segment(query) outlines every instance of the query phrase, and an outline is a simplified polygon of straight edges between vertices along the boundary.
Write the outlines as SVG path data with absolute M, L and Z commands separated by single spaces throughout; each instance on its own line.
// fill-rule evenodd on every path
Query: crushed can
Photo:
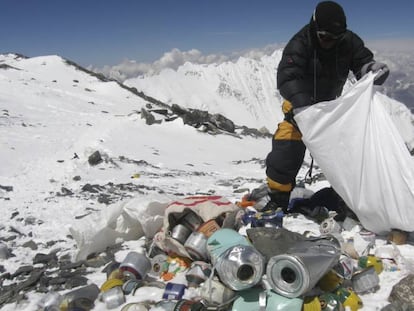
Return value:
M 266 276 L 270 285 L 275 292 L 289 298 L 295 298 L 300 296 L 312 289 L 323 276 L 337 264 L 341 254 L 340 243 L 332 237 L 312 240 L 300 241 L 294 245 L 284 254 L 274 256 L 269 259 L 266 269 Z
M 207 248 L 213 265 L 216 269 L 221 281 L 230 288 L 237 291 L 253 287 L 260 281 L 264 271 L 264 258 L 250 243 L 246 238 L 234 230 L 225 228 L 217 231 L 207 240 Z
M 377 291 L 379 288 L 379 284 L 380 282 L 379 277 L 375 270 L 374 266 L 370 266 L 366 268 L 358 271 L 354 273 L 352 279 L 351 278 L 352 284 L 352 286 L 354 290 L 357 294 L 363 294 Z

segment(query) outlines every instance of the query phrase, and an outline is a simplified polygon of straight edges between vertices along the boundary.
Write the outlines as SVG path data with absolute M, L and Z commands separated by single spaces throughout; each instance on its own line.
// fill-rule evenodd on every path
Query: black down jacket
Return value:
M 312 21 L 308 25 L 304 26 L 288 43 L 284 49 L 282 57 L 277 70 L 277 87 L 284 98 L 291 102 L 294 108 L 302 107 L 326 100 L 331 100 L 341 95 L 343 87 L 348 77 L 349 71 L 352 71 L 357 79 L 361 78 L 361 69 L 363 65 L 373 60 L 373 55 L 371 51 L 365 47 L 364 43 L 360 37 L 351 31 L 347 30 L 343 38 L 337 42 L 335 46 L 328 50 L 324 50 L 319 46 L 314 25 Z

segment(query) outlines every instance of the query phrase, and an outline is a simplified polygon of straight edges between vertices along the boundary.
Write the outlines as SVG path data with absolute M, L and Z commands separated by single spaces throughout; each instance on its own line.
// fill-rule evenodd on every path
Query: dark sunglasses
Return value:
M 334 41 L 342 39 L 344 35 L 344 33 L 337 35 L 331 33 L 323 30 L 319 30 L 316 32 L 319 39 L 326 42 L 330 41 Z

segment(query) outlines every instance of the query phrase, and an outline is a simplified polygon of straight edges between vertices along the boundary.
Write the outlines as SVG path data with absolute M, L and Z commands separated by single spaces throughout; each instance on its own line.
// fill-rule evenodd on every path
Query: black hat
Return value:
M 343 9 L 340 5 L 335 2 L 331 1 L 325 1 L 318 3 L 313 15 L 313 20 L 315 23 L 318 30 L 324 30 L 331 33 L 336 34 L 341 34 L 346 31 L 347 26 L 346 23 L 346 17 Z

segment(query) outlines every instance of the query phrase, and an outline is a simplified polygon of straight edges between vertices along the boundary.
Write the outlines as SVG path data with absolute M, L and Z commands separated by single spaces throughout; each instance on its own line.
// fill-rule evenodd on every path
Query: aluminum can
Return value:
M 151 263 L 149 259 L 143 254 L 132 251 L 128 253 L 124 260 L 120 263 L 120 270 L 122 271 L 125 278 L 135 278 L 141 280 L 145 278 L 147 274 L 151 269 Z
M 208 258 L 207 247 L 207 237 L 202 233 L 195 231 L 191 233 L 191 234 L 185 242 L 184 247 L 186 250 L 190 255 L 192 259 L 197 260 L 207 260 Z

